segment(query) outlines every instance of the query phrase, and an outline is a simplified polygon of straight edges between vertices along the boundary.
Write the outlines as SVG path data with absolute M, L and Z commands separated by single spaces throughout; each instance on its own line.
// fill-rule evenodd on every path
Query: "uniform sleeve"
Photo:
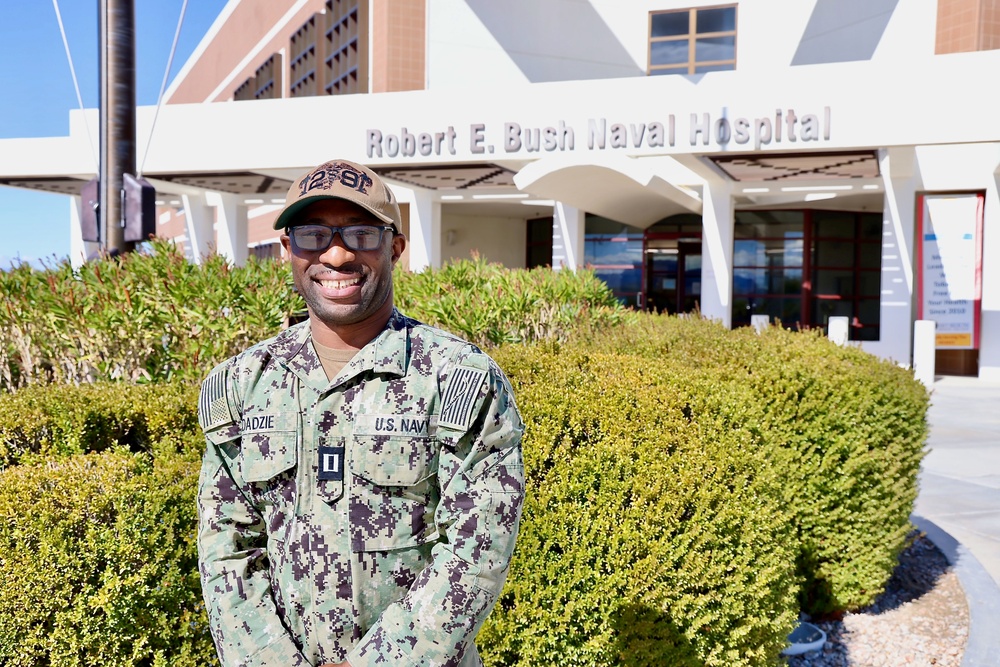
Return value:
M 271 591 L 263 519 L 244 494 L 245 486 L 234 463 L 239 450 L 239 418 L 234 389 L 226 366 L 214 370 L 203 384 L 199 404 L 199 420 L 207 440 L 199 484 L 198 501 L 199 519 L 198 546 L 201 581 L 212 634 L 223 667 L 306 666 L 307 662 L 278 616 Z
M 523 425 L 507 379 L 491 359 L 480 353 L 464 358 L 445 379 L 439 428 L 441 445 L 438 475 L 441 495 L 434 519 L 444 537 L 433 549 L 431 562 L 417 577 L 407 594 L 399 601 L 390 605 L 347 658 L 353 667 L 365 667 L 373 665 L 458 666 L 495 603 L 506 578 L 519 524 L 524 496 L 524 475 L 521 448 Z

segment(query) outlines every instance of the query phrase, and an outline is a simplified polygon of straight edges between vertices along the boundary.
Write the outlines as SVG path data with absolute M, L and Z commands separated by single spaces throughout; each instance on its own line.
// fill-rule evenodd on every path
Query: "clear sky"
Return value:
M 69 133 L 69 111 L 79 107 L 52 0 L 0 0 L 0 138 L 63 136 Z M 69 254 L 70 197 L 0 186 L 0 268 L 7 267 L 15 257 L 35 263 L 40 259 L 63 258 Z M 134 0 L 136 21 L 136 95 L 138 104 L 155 106 L 184 0 Z M 98 107 L 98 0 L 57 0 L 85 108 Z M 170 76 L 175 76 L 225 5 L 227 0 L 189 0 Z M 90 128 L 97 151 L 98 127 Z

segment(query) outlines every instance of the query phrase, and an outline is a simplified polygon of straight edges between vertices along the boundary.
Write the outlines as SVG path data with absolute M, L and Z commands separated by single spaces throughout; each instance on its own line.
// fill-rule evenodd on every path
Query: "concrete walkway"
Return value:
M 914 522 L 925 531 L 955 566 L 970 607 L 970 635 L 962 667 L 976 667 L 1000 664 L 1000 635 L 995 631 L 1000 624 L 1000 383 L 988 383 L 976 378 L 939 377 L 934 384 L 931 396 L 929 452 L 923 461 L 919 494 L 913 516 Z

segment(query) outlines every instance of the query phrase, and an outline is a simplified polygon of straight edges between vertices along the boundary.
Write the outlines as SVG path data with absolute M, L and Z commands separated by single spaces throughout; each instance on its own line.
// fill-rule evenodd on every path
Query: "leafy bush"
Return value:
M 130 385 L 122 383 L 99 383 L 91 385 L 33 385 L 13 394 L 0 393 L 0 469 L 18 462 L 27 454 L 75 454 L 102 451 L 118 447 L 134 451 L 180 453 L 198 457 L 204 445 L 197 423 L 198 386 L 175 382 L 152 385 Z
M 200 381 L 214 365 L 254 343 L 276 334 L 290 314 L 304 310 L 304 303 L 294 290 L 287 262 L 250 259 L 245 267 L 231 267 L 221 255 L 208 256 L 201 265 L 190 264 L 168 241 L 154 241 L 150 252 L 92 261 L 75 271 L 67 261 L 40 272 L 25 264 L 0 275 L 0 391 L 41 383 L 78 383 L 108 380 L 143 382 L 176 379 Z M 618 304 L 608 287 L 589 271 L 513 270 L 478 259 L 461 261 L 421 273 L 395 272 L 396 301 L 403 312 L 484 345 L 564 338 L 581 326 L 605 327 L 627 321 L 631 314 Z
M 16 667 L 45 665 L 131 667 L 194 667 L 216 663 L 200 592 L 196 558 L 194 498 L 198 473 L 197 462 L 165 455 L 155 459 L 118 450 L 96 454 L 53 457 L 43 462 L 0 470 L 0 591 L 0 664 Z
M 231 267 L 221 255 L 208 256 L 200 266 L 192 264 L 169 242 L 155 241 L 149 253 L 132 253 L 116 258 L 92 261 L 75 271 L 67 260 L 42 272 L 24 264 L 8 272 L 0 272 L 0 388 L 9 390 L 36 383 L 79 383 L 99 380 L 158 381 L 175 378 L 200 380 L 214 364 L 277 332 L 289 313 L 302 307 L 300 299 L 292 290 L 287 263 L 250 259 L 245 267 Z
M 632 314 L 618 303 L 609 288 L 590 271 L 554 271 L 547 268 L 525 269 L 508 269 L 478 258 L 456 261 L 436 270 L 426 270 L 420 273 L 397 272 L 395 276 L 396 303 L 404 313 L 421 321 L 443 328 L 477 344 L 485 346 L 546 340 L 562 340 L 580 328 L 615 326 L 629 320 Z
M 760 434 L 761 444 L 772 465 L 783 474 L 782 503 L 795 514 L 798 574 L 803 578 L 802 607 L 811 612 L 822 613 L 861 608 L 873 602 L 889 579 L 910 528 L 909 519 L 917 493 L 917 476 L 927 434 L 928 393 L 909 371 L 850 346 L 838 347 L 815 332 L 793 332 L 772 326 L 759 335 L 749 328 L 730 331 L 705 320 L 645 317 L 628 327 L 612 330 L 588 339 L 592 348 L 622 350 L 696 374 L 711 374 L 715 379 L 711 393 L 738 384 L 749 391 L 742 406 L 746 428 Z
M 760 447 L 760 436 L 745 427 L 738 408 L 751 397 L 737 386 L 717 388 L 705 380 L 677 373 L 669 366 L 622 354 L 602 354 L 549 345 L 497 349 L 498 360 L 510 375 L 526 424 L 524 444 L 528 489 L 521 532 L 508 584 L 478 639 L 488 665 L 528 667 L 538 665 L 764 665 L 773 663 L 797 617 L 794 546 L 790 541 L 790 516 L 778 501 L 776 476 Z M 719 405 L 736 406 L 730 411 L 715 409 Z

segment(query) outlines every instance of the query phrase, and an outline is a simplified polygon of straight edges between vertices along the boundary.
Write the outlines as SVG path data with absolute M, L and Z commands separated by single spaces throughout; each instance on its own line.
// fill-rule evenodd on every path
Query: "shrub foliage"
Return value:
M 403 311 L 483 343 L 509 343 L 491 351 L 508 373 L 527 424 L 524 441 L 528 493 L 521 535 L 508 583 L 478 640 L 489 667 L 625 665 L 773 665 L 800 608 L 822 613 L 865 606 L 883 589 L 904 543 L 926 431 L 927 393 L 908 371 L 814 335 L 777 329 L 729 331 L 705 320 L 626 314 L 588 273 L 505 271 L 475 259 L 429 273 L 398 275 L 397 298 Z M 299 306 L 282 263 L 253 263 L 242 273 L 217 259 L 192 268 L 168 246 L 157 244 L 151 254 L 95 263 L 75 273 L 64 265 L 42 273 L 18 269 L 0 280 L 0 384 L 16 393 L 0 393 L 0 622 L 0 665 L 197 665 L 215 661 L 197 583 L 194 499 L 201 440 L 195 417 L 198 380 L 215 363 L 247 343 L 274 334 L 286 313 Z M 89 382 L 111 378 L 154 383 Z

